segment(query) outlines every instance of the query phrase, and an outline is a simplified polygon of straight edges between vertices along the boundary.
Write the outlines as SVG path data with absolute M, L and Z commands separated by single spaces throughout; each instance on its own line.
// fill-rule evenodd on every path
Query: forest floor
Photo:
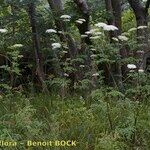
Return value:
M 41 94 L 26 96 L 17 92 L 13 95 L 7 95 L 0 98 L 1 105 L 0 106 L 0 130 L 0 137 L 1 141 L 0 146 L 4 149 L 12 150 L 13 149 L 21 150 L 34 149 L 39 150 L 37 149 L 57 150 L 61 149 L 68 150 L 72 149 L 77 150 L 134 150 L 132 149 L 149 150 L 150 126 L 150 105 L 148 101 L 140 102 L 127 100 L 114 99 L 110 100 L 108 99 L 106 100 L 101 97 L 97 91 L 94 95 L 89 98 L 85 99 L 81 96 L 71 96 L 64 98 L 59 97 L 61 96 L 49 96 Z M 1 144 L 5 141 L 17 141 L 17 146 L 5 146 Z M 47 142 L 46 146 L 41 145 L 42 142 Z M 73 142 L 71 146 L 66 141 Z M 38 144 L 31 142 L 39 142 Z

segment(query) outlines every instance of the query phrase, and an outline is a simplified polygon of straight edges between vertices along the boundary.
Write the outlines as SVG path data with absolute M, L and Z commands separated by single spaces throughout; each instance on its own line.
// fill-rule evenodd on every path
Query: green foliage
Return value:
M 150 126 L 148 122 L 149 114 L 149 104 L 148 100 L 145 104 L 144 99 L 139 103 L 136 101 L 132 101 L 128 99 L 122 99 L 123 95 L 110 89 L 106 91 L 110 91 L 107 96 L 104 89 L 100 89 L 93 92 L 91 96 L 91 102 L 90 107 L 86 105 L 86 101 L 78 97 L 67 98 L 62 101 L 62 99 L 58 97 L 54 96 L 46 96 L 40 95 L 35 97 L 31 96 L 26 97 L 19 93 L 15 93 L 9 96 L 3 96 L 0 98 L 1 104 L 1 120 L 1 131 L 0 136 L 1 140 L 7 139 L 8 140 L 17 140 L 21 142 L 26 142 L 26 140 L 37 140 L 41 139 L 43 141 L 48 139 L 52 140 L 61 139 L 66 140 L 70 139 L 78 141 L 77 147 L 72 149 L 83 149 L 87 148 L 97 150 L 102 149 L 107 150 L 111 149 L 115 150 L 120 149 L 134 149 L 132 148 L 149 149 L 149 139 L 150 135 L 149 132 Z M 25 149 L 20 144 L 18 148 Z M 51 98 L 53 102 L 52 106 L 50 102 Z M 135 143 L 137 142 L 141 143 L 140 145 Z M 105 98 L 109 96 L 109 100 Z
M 73 1 L 69 0 L 64 0 L 64 14 L 71 16 L 71 20 L 67 22 L 60 20 L 60 16 L 54 16 L 46 1 L 5 0 L 0 2 L 0 29 L 7 29 L 7 32 L 0 32 L 0 123 L 0 140 L 16 140 L 24 143 L 28 140 L 42 141 L 49 140 L 75 140 L 79 143 L 71 149 L 80 150 L 150 150 L 150 101 L 150 77 L 147 67 L 145 72 L 142 70 L 138 70 L 138 64 L 140 60 L 134 56 L 136 52 L 140 50 L 145 45 L 137 42 L 137 28 L 135 28 L 135 18 L 132 11 L 128 9 L 124 9 L 122 17 L 123 31 L 120 36 L 110 37 L 110 31 L 114 30 L 114 26 L 110 29 L 104 29 L 95 25 L 97 23 L 106 22 L 107 19 L 112 19 L 113 15 L 105 11 L 105 5 L 104 1 L 88 0 L 91 12 L 90 21 L 90 33 L 85 35 L 81 35 L 79 33 L 76 20 L 84 17 Z M 29 2 L 33 2 L 36 7 L 36 13 L 35 17 L 37 30 L 37 33 L 32 33 L 27 8 Z M 39 53 L 41 62 L 42 73 L 38 76 L 39 67 L 36 63 L 35 58 L 37 51 L 34 51 L 36 44 L 32 39 L 36 34 L 40 44 Z M 44 81 L 50 93 L 46 94 L 42 93 L 42 75 Z M 120 76 L 122 75 L 123 91 L 119 88 L 117 82 Z M 85 43 L 85 36 L 88 36 L 92 43 L 90 46 Z M 54 150 L 63 149 L 69 150 L 71 147 L 55 147 Z M 27 148 L 21 144 L 16 149 L 26 150 Z M 121 55 L 121 50 L 126 50 L 128 56 Z M 125 72 L 118 74 L 117 69 L 120 67 Z M 57 25 L 61 26 L 64 31 L 58 31 Z M 136 68 L 126 67 L 128 63 Z M 76 50 L 74 55 L 72 52 L 72 47 Z M 47 29 L 53 30 L 53 32 L 47 32 Z M 52 44 L 60 45 L 54 48 Z M 44 149 L 38 147 L 37 149 Z
M 126 32 L 130 29 L 134 27 L 136 27 L 136 22 L 133 11 L 129 10 L 127 10 L 123 12 L 122 18 L 122 22 L 123 26 L 122 25 L 123 29 L 123 32 Z

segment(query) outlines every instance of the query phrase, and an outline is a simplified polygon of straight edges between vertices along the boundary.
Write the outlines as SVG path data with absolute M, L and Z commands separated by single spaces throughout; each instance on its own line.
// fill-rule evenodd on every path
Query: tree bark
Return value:
M 43 92 L 48 93 L 49 93 L 49 92 L 44 80 L 45 80 L 44 74 L 41 63 L 40 54 L 40 44 L 39 37 L 36 24 L 36 17 L 35 19 L 36 15 L 35 4 L 31 2 L 31 3 L 28 4 L 28 8 L 27 11 L 29 16 L 31 28 L 32 30 L 32 39 L 35 52 L 36 68 L 36 72 L 40 82 L 42 86 Z
M 148 10 L 150 5 L 150 0 L 147 0 L 145 8 L 147 14 L 148 14 Z
M 55 24 L 58 31 L 66 32 L 67 30 L 65 25 L 63 21 L 61 20 L 60 19 L 61 15 L 63 15 L 64 10 L 63 5 L 61 1 L 62 0 L 48 0 L 48 2 L 52 11 L 53 11 L 54 16 L 55 20 Z M 74 40 L 69 33 L 65 33 L 63 34 L 59 34 L 60 40 L 63 42 L 67 42 L 68 48 L 69 46 L 70 55 L 73 59 L 77 53 L 77 49 L 76 44 Z
M 137 41 L 140 46 L 139 47 L 142 51 L 143 49 L 143 54 L 137 54 L 137 55 L 140 60 L 138 68 L 141 69 L 145 70 L 146 66 L 146 63 L 148 58 L 150 54 L 149 54 L 150 52 L 148 40 L 148 29 L 146 28 L 141 29 L 143 28 L 137 30 Z M 128 0 L 129 3 L 134 12 L 136 19 L 137 27 L 142 26 L 148 26 L 148 9 L 150 4 L 150 0 L 147 0 L 145 8 L 139 0 Z
M 146 8 L 150 6 L 147 5 L 149 4 L 148 2 L 146 7 L 144 7 L 139 0 L 128 0 L 128 1 L 134 12 L 136 18 L 137 26 L 137 27 L 142 26 L 147 26 L 148 24 L 148 18 L 147 20 L 148 14 L 148 8 Z M 148 30 L 142 29 L 138 29 L 137 35 L 138 39 L 138 43 L 139 41 L 141 45 L 144 41 L 145 44 L 148 44 L 148 38 L 147 33 L 146 31 Z M 142 37 L 144 38 L 140 40 L 140 37 Z
M 120 0 L 112 0 L 112 6 L 113 10 L 114 22 L 115 26 L 120 30 L 117 31 L 117 35 L 120 35 L 121 33 L 121 23 L 122 25 L 121 14 L 122 10 L 121 9 L 121 4 Z
M 77 26 L 81 35 L 84 35 L 86 31 L 89 31 L 90 29 L 89 20 L 90 22 L 90 11 L 87 3 L 86 0 L 74 0 L 75 3 L 80 11 L 82 15 L 82 18 L 86 20 L 86 21 L 81 24 L 78 24 Z M 90 37 L 86 37 L 85 39 L 85 43 L 90 44 L 88 45 L 92 44 L 90 39 L 88 38 Z
M 106 8 L 107 13 L 108 11 L 108 16 L 109 16 L 107 20 L 108 24 L 116 26 L 118 29 L 118 31 L 111 31 L 110 34 L 110 41 L 113 42 L 111 41 L 112 37 L 115 37 L 121 34 L 121 4 L 120 0 L 105 0 Z M 112 79 L 115 87 L 116 85 L 120 91 L 123 91 L 124 87 L 123 89 L 122 73 L 122 71 L 120 62 L 117 62 L 116 60 L 116 62 L 113 66 L 109 67 L 109 63 L 107 66 L 107 68 L 109 75 L 108 74 L 109 78 L 109 81 L 110 83 Z M 121 54 L 121 49 L 118 53 L 118 58 Z
M 112 1 L 113 0 L 105 0 L 105 4 L 107 13 L 108 18 L 107 16 L 107 21 L 109 25 L 115 25 L 115 22 L 113 14 Z M 111 38 L 116 36 L 115 33 L 116 32 L 111 32 L 113 31 L 109 32 L 110 36 L 110 40 L 113 39 Z
M 62 6 L 62 1 L 60 0 L 48 0 L 49 5 L 53 13 L 55 20 L 55 24 L 58 31 L 60 31 L 64 32 L 63 34 L 59 34 L 60 39 L 62 42 L 66 42 L 69 49 L 69 57 L 72 59 L 74 59 L 76 56 L 78 52 L 76 44 L 74 38 L 67 32 L 67 28 L 66 27 L 65 22 L 63 22 L 60 18 L 62 14 L 63 16 L 64 11 L 63 4 Z M 74 83 L 77 79 L 78 77 L 77 78 L 77 74 L 78 73 L 74 72 L 69 75 L 69 76 L 71 79 L 70 89 L 72 89 L 73 91 Z M 72 66 L 76 68 L 76 65 L 74 65 Z
M 107 21 L 109 25 L 113 25 L 117 27 L 119 30 L 114 32 L 111 32 L 111 36 L 112 36 L 111 38 L 115 36 L 117 36 L 121 34 L 121 11 L 122 13 L 121 8 L 121 4 L 120 0 L 105 0 L 106 12 L 107 10 L 108 17 Z
M 49 5 L 52 11 L 54 17 L 55 23 L 57 30 L 57 31 L 61 31 L 65 32 L 66 30 L 64 23 L 60 20 L 60 16 L 63 15 L 64 8 L 63 7 L 61 0 L 48 0 Z M 64 34 L 60 34 L 58 33 L 59 36 L 61 41 L 65 41 L 66 39 L 65 35 Z

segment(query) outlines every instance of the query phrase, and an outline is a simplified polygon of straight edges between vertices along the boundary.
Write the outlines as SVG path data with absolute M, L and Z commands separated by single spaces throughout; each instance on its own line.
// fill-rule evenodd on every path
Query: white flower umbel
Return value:
M 97 57 L 97 55 L 93 54 L 89 57 L 91 57 L 93 59 Z
M 86 22 L 86 20 L 81 18 L 77 20 L 80 20 L 78 21 Z
M 148 28 L 148 26 L 138 26 L 137 29 L 143 29 Z
M 95 24 L 96 27 L 103 28 L 106 26 L 107 26 L 107 24 L 102 22 Z
M 131 70 L 128 72 L 132 73 L 136 71 L 135 70 Z
M 143 69 L 139 69 L 138 72 L 140 73 L 144 73 L 144 70 Z
M 94 25 L 97 27 L 102 28 L 104 29 L 102 30 L 109 31 L 114 31 L 119 29 L 115 26 L 113 25 L 108 25 L 105 23 L 101 22 Z
M 84 33 L 88 35 L 92 33 L 90 31 L 86 31 L 86 32 Z
M 95 73 L 91 76 L 94 77 L 100 76 L 99 75 L 99 73 Z
M 95 32 L 92 34 L 97 35 L 102 35 L 102 32 Z
M 93 48 L 90 50 L 95 52 L 97 50 Z
M 112 25 L 107 25 L 103 27 L 103 30 L 108 31 L 114 31 L 119 29 L 115 26 L 113 25 Z
M 128 41 L 128 38 L 125 36 L 121 35 L 117 37 L 119 38 L 118 39 L 122 41 Z
M 71 19 L 71 16 L 67 15 L 63 15 L 59 18 L 64 19 Z
M 77 22 L 75 23 L 82 24 L 87 21 L 84 19 L 79 19 L 75 21 Z
M 6 29 L 0 29 L 0 33 L 5 33 L 9 31 Z
M 70 19 L 65 19 L 62 21 L 66 22 L 70 22 Z
M 58 31 L 59 34 L 64 34 L 64 32 L 62 31 Z
M 67 51 L 62 51 L 63 54 L 67 54 L 69 52 Z
M 69 77 L 69 74 L 65 73 L 64 74 L 65 77 Z
M 112 41 L 113 40 L 117 42 L 120 40 L 116 39 L 118 38 L 112 37 Z
M 83 24 L 83 21 L 77 20 L 76 19 L 76 23 L 81 24 Z
M 92 29 L 90 30 L 85 32 L 85 34 L 95 34 L 97 31 L 98 33 L 98 29 Z
M 135 53 L 139 54 L 143 54 L 146 53 L 142 50 L 139 50 Z
M 136 65 L 132 64 L 128 64 L 127 67 L 127 68 L 132 69 L 136 69 L 137 68 Z
M 61 48 L 61 44 L 59 43 L 53 43 L 52 45 L 52 49 L 56 49 Z
M 78 67 L 83 68 L 85 67 L 85 65 L 81 65 Z
M 81 38 L 85 38 L 89 36 L 87 35 L 81 35 Z
M 46 33 L 57 33 L 57 31 L 53 29 L 48 29 L 47 28 Z
M 71 16 L 67 15 L 63 15 L 59 18 L 63 19 L 63 21 L 69 22 L 71 20 Z
M 13 44 L 15 45 L 11 46 L 11 48 L 20 48 L 24 46 L 21 44 Z

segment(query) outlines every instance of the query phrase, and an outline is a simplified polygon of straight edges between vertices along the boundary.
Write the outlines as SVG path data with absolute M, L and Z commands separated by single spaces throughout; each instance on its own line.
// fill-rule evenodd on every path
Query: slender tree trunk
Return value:
M 113 36 L 117 36 L 121 34 L 121 22 L 122 24 L 121 17 L 121 11 L 122 13 L 121 8 L 121 4 L 120 0 L 105 0 L 106 10 L 108 14 L 108 18 L 107 21 L 109 25 L 113 25 L 117 27 L 119 30 L 117 31 L 111 32 L 111 39 Z
M 48 90 L 44 80 L 45 80 L 44 75 L 44 74 L 41 63 L 40 54 L 40 46 L 39 37 L 36 24 L 36 17 L 35 19 L 36 15 L 35 4 L 31 2 L 31 3 L 28 4 L 28 13 L 30 21 L 30 23 L 32 31 L 32 38 L 35 51 L 36 67 L 36 72 L 38 76 L 40 82 L 42 86 L 44 92 L 48 93 Z
M 137 27 L 142 26 L 148 26 L 148 13 L 147 9 L 143 6 L 139 0 L 128 0 L 130 5 L 132 8 L 134 12 L 136 18 L 137 26 Z M 141 44 L 146 44 L 146 45 L 148 44 L 148 40 L 147 29 L 138 29 L 137 34 L 138 42 Z
M 109 18 L 107 20 L 108 24 L 116 26 L 119 30 L 117 31 L 110 32 L 110 42 L 113 36 L 114 37 L 115 37 L 121 34 L 121 4 L 120 0 L 105 0 L 106 8 L 106 9 L 108 13 Z M 110 79 L 108 80 L 111 82 L 110 80 L 113 80 L 114 85 L 118 87 L 122 92 L 123 90 L 123 86 L 122 75 L 122 71 L 120 62 L 116 62 L 113 66 L 109 67 L 108 67 L 109 65 L 108 63 L 107 67 L 109 74 L 110 75 L 108 75 Z M 121 49 L 118 54 L 118 56 L 121 55 Z
M 144 70 L 145 70 L 146 66 L 147 59 L 150 58 L 150 50 L 148 40 L 148 29 L 146 28 L 142 28 L 137 30 L 137 43 L 138 41 L 140 52 L 142 49 L 143 53 L 142 54 L 137 53 L 138 59 L 140 59 L 139 63 L 137 64 L 139 65 L 138 68 Z M 148 26 L 148 9 L 150 4 L 150 0 L 147 0 L 145 8 L 140 1 L 141 0 L 128 0 L 129 3 L 134 12 L 136 19 L 137 27 L 142 26 Z
M 108 17 L 107 16 L 107 21 L 109 25 L 115 25 L 115 22 L 113 14 L 112 1 L 113 0 L 105 0 L 105 4 Z M 116 36 L 115 33 L 116 32 L 111 32 L 113 31 L 109 32 L 110 36 L 110 40 L 113 39 L 111 38 Z
M 121 9 L 121 1 L 119 0 L 112 0 L 112 5 L 114 18 L 114 22 L 115 26 L 120 30 L 117 31 L 117 35 L 120 35 L 121 33 L 121 26 L 122 22 L 121 17 L 122 10 Z
M 53 15 L 55 19 L 55 24 L 58 31 L 61 31 L 65 33 L 59 35 L 60 39 L 62 42 L 66 42 L 69 49 L 69 55 L 71 59 L 77 58 L 76 57 L 76 56 L 78 52 L 75 40 L 73 38 L 67 31 L 67 26 L 66 28 L 65 22 L 60 19 L 61 15 L 63 15 L 64 11 L 63 5 L 61 0 L 48 0 L 48 2 L 53 13 Z M 78 76 L 77 78 L 77 74 L 78 73 L 74 72 L 70 74 L 71 82 L 70 88 L 73 89 L 74 83 L 77 80 Z M 74 65 L 72 66 L 76 68 L 76 65 Z
M 114 22 L 115 26 L 119 29 L 116 31 L 116 36 L 120 35 L 121 33 L 121 27 L 122 29 L 121 24 L 122 24 L 121 15 L 122 11 L 121 10 L 121 1 L 119 0 L 112 0 L 112 6 L 113 10 Z M 122 78 L 123 78 L 122 71 L 122 67 L 120 63 L 120 61 L 119 61 L 117 62 L 116 63 L 115 76 L 115 80 L 120 90 L 122 91 L 124 90 Z M 121 59 L 122 55 L 122 49 L 120 49 L 118 55 L 119 58 L 120 56 L 119 60 Z M 123 50 L 123 55 L 125 52 L 125 50 Z
M 55 24 L 58 31 L 61 31 L 66 32 L 67 30 L 65 24 L 61 19 L 60 21 L 60 16 L 63 15 L 64 10 L 63 5 L 61 1 L 62 0 L 48 0 L 48 2 L 52 11 L 53 11 L 54 16 L 55 20 Z M 60 34 L 59 36 L 61 41 L 63 42 L 67 42 L 67 44 L 69 48 L 70 52 L 70 56 L 72 57 L 76 57 L 75 56 L 77 53 L 77 49 L 75 41 L 71 36 L 70 34 L 66 33 L 64 34 Z
M 85 19 L 85 23 L 84 21 L 82 24 L 78 24 L 77 26 L 81 35 L 84 35 L 86 31 L 89 31 L 90 29 L 89 20 L 90 22 L 90 13 L 88 5 L 86 1 L 87 0 L 74 0 L 74 1 L 77 6 L 77 7 L 80 11 L 82 15 L 82 18 Z M 85 40 L 86 43 L 90 45 L 91 44 L 92 44 L 90 39 L 88 38 L 90 37 L 86 37 Z
M 49 5 L 52 11 L 54 18 L 57 31 L 60 31 L 65 32 L 66 30 L 65 24 L 60 20 L 60 16 L 63 15 L 64 8 L 63 7 L 61 0 L 48 0 Z M 59 36 L 61 41 L 66 41 L 66 38 L 64 34 L 60 34 L 58 33 Z

